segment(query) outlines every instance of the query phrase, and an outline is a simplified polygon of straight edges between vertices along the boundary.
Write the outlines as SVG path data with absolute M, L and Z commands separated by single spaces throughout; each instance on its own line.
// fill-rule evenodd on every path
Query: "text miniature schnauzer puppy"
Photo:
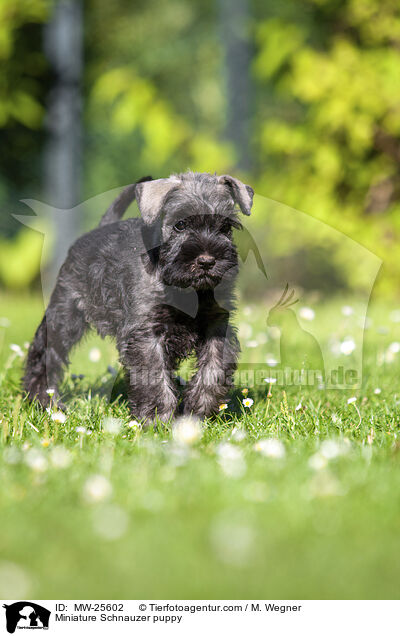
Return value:
M 197 371 L 184 388 L 182 412 L 205 417 L 217 411 L 231 385 L 240 348 L 234 330 L 229 324 L 229 314 L 233 307 L 233 285 L 238 269 L 237 251 L 232 239 L 232 228 L 241 228 L 237 209 L 249 216 L 252 207 L 253 189 L 232 177 L 189 172 L 157 180 L 146 179 L 127 187 L 105 213 L 98 228 L 84 235 L 73 244 L 61 269 L 47 309 L 28 352 L 24 386 L 30 399 L 36 398 L 44 408 L 49 404 L 49 389 L 54 389 L 56 401 L 64 366 L 68 364 L 68 353 L 90 327 L 94 327 L 102 337 L 109 335 L 115 337 L 121 362 L 126 371 L 131 412 L 137 418 L 168 420 L 177 409 L 179 398 L 174 374 L 180 361 L 194 352 L 197 358 Z M 136 198 L 142 218 L 120 219 L 129 205 Z

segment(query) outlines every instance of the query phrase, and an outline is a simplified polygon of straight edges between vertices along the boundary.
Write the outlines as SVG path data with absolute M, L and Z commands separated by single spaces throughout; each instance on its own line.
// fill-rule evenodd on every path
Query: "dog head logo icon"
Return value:
M 49 621 L 51 612 L 45 608 L 37 604 L 30 601 L 20 601 L 9 605 L 4 604 L 3 606 L 6 611 L 6 627 L 8 632 L 13 634 L 17 628 L 22 629 L 48 629 Z

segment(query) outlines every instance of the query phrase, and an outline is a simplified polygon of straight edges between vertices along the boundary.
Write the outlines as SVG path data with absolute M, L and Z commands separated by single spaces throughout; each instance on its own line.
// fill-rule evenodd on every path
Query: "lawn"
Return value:
M 400 368 L 399 313 L 381 303 L 373 305 L 365 334 L 362 389 L 356 391 L 272 385 L 238 386 L 220 415 L 201 424 L 178 425 L 174 434 L 169 426 L 145 431 L 131 419 L 124 398 L 108 401 L 117 365 L 113 343 L 91 337 L 75 352 L 64 385 L 70 408 L 63 423 L 55 410 L 49 414 L 27 404 L 18 389 L 26 343 L 31 339 L 44 307 L 37 296 L 0 296 L 0 598 L 95 599 L 167 598 L 171 599 L 254 598 L 288 599 L 327 598 L 398 598 L 400 574 L 398 551 L 400 531 L 400 446 L 397 440 L 400 414 L 399 374 Z M 253 305 L 240 307 L 237 318 L 245 362 L 263 361 L 276 354 L 279 341 L 266 333 L 265 314 Z M 358 344 L 361 328 L 355 300 L 316 304 L 315 313 L 323 318 L 326 342 L 353 334 Z M 361 355 L 359 349 L 345 355 Z

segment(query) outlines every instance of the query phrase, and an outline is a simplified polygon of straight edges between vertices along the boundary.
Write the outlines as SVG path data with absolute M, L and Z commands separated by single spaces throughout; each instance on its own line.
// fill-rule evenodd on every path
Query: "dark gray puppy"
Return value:
M 121 362 L 127 372 L 128 393 L 132 415 L 141 418 L 168 420 L 178 408 L 178 394 L 173 375 L 180 361 L 194 352 L 197 357 L 197 371 L 184 390 L 182 412 L 206 417 L 216 411 L 231 385 L 239 350 L 237 338 L 228 320 L 233 306 L 233 283 L 238 270 L 237 251 L 232 239 L 232 228 L 240 228 L 237 209 L 249 216 L 252 205 L 253 189 L 232 177 L 189 172 L 163 179 L 142 181 L 127 187 L 110 207 L 97 228 L 81 237 L 73 244 L 61 269 L 47 309 L 28 352 L 24 386 L 30 399 L 36 398 L 44 408 L 49 404 L 48 389 L 53 389 L 58 400 L 58 388 L 70 350 L 91 326 L 102 336 L 115 336 Z M 126 209 L 136 196 L 141 217 L 119 221 Z

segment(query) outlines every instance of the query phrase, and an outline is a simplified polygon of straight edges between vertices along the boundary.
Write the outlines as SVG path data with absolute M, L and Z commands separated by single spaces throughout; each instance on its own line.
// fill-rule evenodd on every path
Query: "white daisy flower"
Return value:
M 316 453 L 310 457 L 308 461 L 308 465 L 314 470 L 320 470 L 324 469 L 327 465 L 327 461 L 326 457 L 325 457 L 319 453 Z
M 10 349 L 19 357 L 23 357 L 24 355 L 24 354 L 21 347 L 17 344 L 10 344 Z
M 347 401 L 348 404 L 351 404 L 356 402 L 357 401 L 357 397 L 353 396 L 354 397 L 350 397 Z
M 299 311 L 299 315 L 303 320 L 310 321 L 314 320 L 315 317 L 315 313 L 313 309 L 309 307 L 301 307 Z
M 328 439 L 323 441 L 320 448 L 320 452 L 322 456 L 329 460 L 333 459 L 342 455 L 346 455 L 349 450 L 349 446 L 344 443 L 341 440 L 337 441 L 333 439 Z
M 66 415 L 62 411 L 58 411 L 51 414 L 51 418 L 54 422 L 58 423 L 63 424 L 66 422 Z
M 269 377 L 270 378 L 265 378 L 264 381 L 265 383 L 270 384 L 275 384 L 277 382 L 277 378 L 273 378 Z
M 83 498 L 89 503 L 94 503 L 108 499 L 112 493 L 112 486 L 108 479 L 102 475 L 93 475 L 86 480 L 83 489 Z
M 283 444 L 280 440 L 272 438 L 267 439 L 262 439 L 255 443 L 254 450 L 269 458 L 282 459 L 284 458 L 286 453 L 285 448 Z
M 222 411 L 228 408 L 228 404 L 227 403 L 223 403 L 219 405 L 219 411 Z
M 354 312 L 353 308 L 350 306 L 346 305 L 341 308 L 341 310 L 342 314 L 347 317 L 353 314 Z
M 236 446 L 228 442 L 220 443 L 217 449 L 218 463 L 223 471 L 228 477 L 239 478 L 244 475 L 247 469 L 242 450 Z
M 202 433 L 201 422 L 199 418 L 187 416 L 176 419 L 172 426 L 172 435 L 175 442 L 184 445 L 191 445 L 200 439 Z
M 400 343 L 398 342 L 393 342 L 389 345 L 388 350 L 389 352 L 395 354 L 399 353 L 400 349 Z
M 354 340 L 350 337 L 346 337 L 340 344 L 340 352 L 344 355 L 349 355 L 356 349 L 356 345 Z
M 99 361 L 100 360 L 102 355 L 100 349 L 96 348 L 92 348 L 89 352 L 89 360 L 94 363 Z
M 377 388 L 374 389 L 374 394 L 379 395 L 381 393 L 381 389 L 377 387 Z
M 30 468 L 36 472 L 45 472 L 48 466 L 48 462 L 44 454 L 36 448 L 33 448 L 28 450 L 25 456 L 25 462 Z
M 246 398 L 242 400 L 242 402 L 245 408 L 249 408 L 253 405 L 254 401 L 254 400 L 250 398 Z
M 139 429 L 141 428 L 141 424 L 136 420 L 132 420 L 128 422 L 127 426 L 130 428 L 135 429 Z

